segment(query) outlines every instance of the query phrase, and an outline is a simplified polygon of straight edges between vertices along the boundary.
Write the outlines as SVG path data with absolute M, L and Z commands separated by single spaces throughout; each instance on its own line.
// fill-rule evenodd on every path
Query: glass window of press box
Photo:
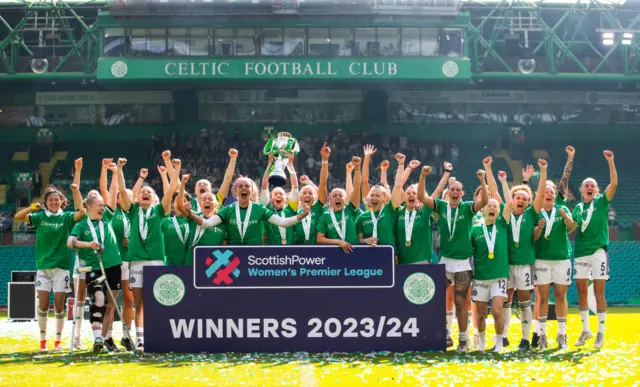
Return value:
M 310 28 L 199 28 L 105 28 L 103 55 L 108 56 L 316 56 L 325 57 L 348 56 L 373 57 L 402 56 L 412 57 L 429 56 L 445 56 L 458 57 L 463 56 L 463 31 L 459 28 L 407 28 L 403 27 L 337 28 L 314 27 Z

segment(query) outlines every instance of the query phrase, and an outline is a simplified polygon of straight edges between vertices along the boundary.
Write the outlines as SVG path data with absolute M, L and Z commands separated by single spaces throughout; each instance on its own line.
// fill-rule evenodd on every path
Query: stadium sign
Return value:
M 266 59 L 225 59 L 221 58 L 201 59 L 182 58 L 170 59 L 142 58 L 117 58 L 105 57 L 98 60 L 98 80 L 165 80 L 169 81 L 182 80 L 261 80 L 265 79 L 294 80 L 314 79 L 353 80 L 371 79 L 382 80 L 440 80 L 451 79 L 468 80 L 471 76 L 469 59 L 460 58 L 435 57 L 431 58 L 401 58 L 313 59 L 270 58 Z
M 145 352 L 286 352 L 425 351 L 429 350 L 442 351 L 446 349 L 445 302 L 445 273 L 442 265 L 394 265 L 394 250 L 390 247 L 356 247 L 355 251 L 347 256 L 339 248 L 331 246 L 216 246 L 197 248 L 193 267 L 144 267 L 145 282 L 151 285 L 144 288 L 145 306 Z

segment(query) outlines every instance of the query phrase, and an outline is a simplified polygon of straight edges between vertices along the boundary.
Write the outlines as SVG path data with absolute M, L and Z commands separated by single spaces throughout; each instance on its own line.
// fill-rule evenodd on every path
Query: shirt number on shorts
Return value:
M 530 282 L 531 278 L 530 277 L 530 273 L 525 273 L 525 286 L 528 287 L 530 286 Z
M 569 268 L 567 272 L 567 282 L 570 282 L 571 280 L 571 268 Z
M 506 292 L 506 288 L 507 282 L 506 280 L 500 280 L 499 283 L 499 288 L 504 292 Z
M 601 275 L 604 276 L 607 272 L 606 264 L 607 263 L 603 262 L 601 264 Z
M 69 276 L 65 276 L 65 289 L 69 289 Z

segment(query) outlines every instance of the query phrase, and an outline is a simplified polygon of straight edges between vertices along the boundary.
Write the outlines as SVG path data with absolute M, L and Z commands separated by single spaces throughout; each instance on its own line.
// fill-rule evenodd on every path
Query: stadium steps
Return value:
M 51 177 L 55 168 L 57 162 L 63 160 L 67 159 L 68 152 L 64 151 L 55 151 L 53 155 L 49 162 L 41 162 L 39 165 L 39 169 L 42 176 L 42 180 L 45 186 L 49 185 L 51 181 Z
M 8 185 L 4 184 L 0 184 L 0 205 L 2 204 L 6 204 L 6 194 L 8 189 Z
M 21 162 L 28 161 L 29 161 L 29 152 L 27 151 L 15 151 L 17 152 L 13 152 L 11 159 L 12 162 L 16 162 L 23 161 Z

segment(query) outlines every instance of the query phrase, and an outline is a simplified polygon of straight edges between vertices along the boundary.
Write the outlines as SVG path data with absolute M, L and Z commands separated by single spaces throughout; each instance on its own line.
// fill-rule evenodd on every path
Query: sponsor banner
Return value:
M 492 90 L 484 90 L 480 91 L 466 91 L 466 100 L 469 102 L 510 103 L 525 103 L 527 99 L 527 92 L 525 91 Z
M 105 104 L 168 104 L 173 103 L 172 91 L 133 91 L 119 92 L 115 92 L 36 92 L 36 105 L 82 105 Z
M 276 97 L 270 96 L 268 90 L 219 90 L 217 91 L 202 91 L 198 93 L 200 103 L 207 103 L 211 104 L 220 103 L 359 103 L 363 101 L 363 92 L 360 90 L 295 90 L 296 96 Z
M 195 288 L 201 289 L 274 288 L 370 288 L 389 288 L 394 286 L 395 252 L 393 246 L 379 246 L 375 248 L 367 246 L 354 246 L 354 251 L 347 255 L 340 249 L 326 244 L 315 246 L 290 246 L 285 249 L 281 246 L 237 246 L 197 247 L 194 252 L 193 283 Z
M 395 272 L 395 284 L 392 288 L 350 287 L 347 281 L 342 288 L 301 288 L 279 289 L 237 288 L 223 292 L 212 289 L 196 289 L 192 282 L 192 268 L 188 267 L 144 267 L 145 287 L 145 353 L 244 352 L 304 352 L 441 351 L 446 349 L 445 278 L 444 265 L 397 265 Z M 288 248 L 281 248 L 280 255 L 285 255 Z
M 99 80 L 165 80 L 169 81 L 184 80 L 297 80 L 317 79 L 338 80 L 434 80 L 456 79 L 467 80 L 471 77 L 470 60 L 466 58 L 432 57 L 428 58 L 353 58 L 293 59 L 289 57 L 277 57 L 248 59 L 244 58 L 217 58 L 203 59 L 181 58 L 164 59 L 156 58 L 126 58 L 104 57 L 99 59 L 97 75 Z
M 476 103 L 517 104 L 527 103 L 534 104 L 580 104 L 586 93 L 578 91 L 541 91 L 497 90 L 472 90 L 450 91 L 426 90 L 400 90 L 398 91 L 392 91 L 389 98 L 389 103 L 406 103 L 410 104 L 431 103 L 467 103 L 472 104 Z
M 640 93 L 611 92 L 588 92 L 586 95 L 586 103 L 592 105 L 640 105 Z

